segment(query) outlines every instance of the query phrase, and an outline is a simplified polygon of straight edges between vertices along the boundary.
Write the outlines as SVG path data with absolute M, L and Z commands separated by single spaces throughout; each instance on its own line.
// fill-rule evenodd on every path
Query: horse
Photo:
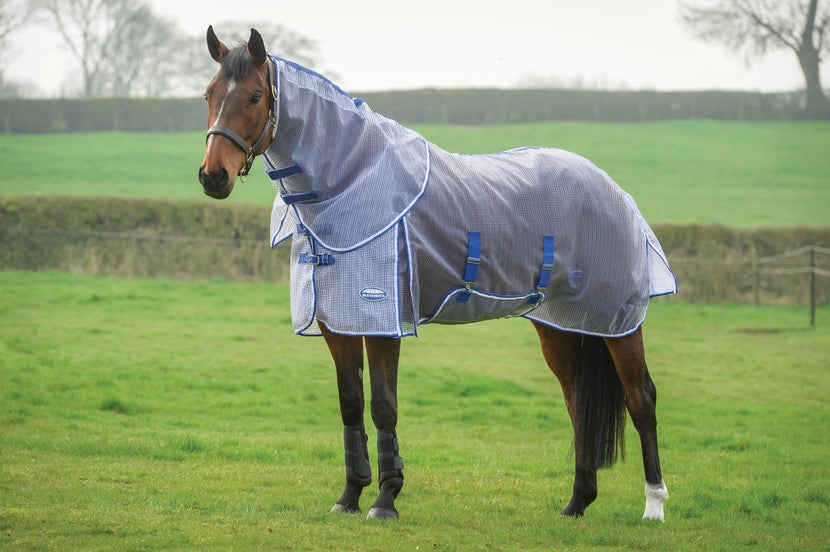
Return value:
M 645 362 L 642 327 L 649 298 L 678 291 L 661 247 L 630 197 L 603 171 L 581 156 L 552 148 L 524 148 L 486 155 L 448 154 L 413 131 L 377 113 L 318 73 L 267 52 L 262 36 L 253 28 L 247 42 L 229 49 L 209 26 L 207 48 L 221 68 L 206 87 L 208 125 L 205 156 L 197 174 L 205 194 L 218 200 L 230 196 L 237 178 L 244 179 L 258 155 L 277 191 L 271 219 L 272 247 L 291 237 L 291 312 L 296 334 L 323 336 L 334 362 L 343 430 L 346 487 L 330 511 L 359 514 L 361 493 L 373 480 L 364 420 L 364 348 L 369 370 L 372 420 L 377 432 L 379 494 L 367 513 L 370 519 L 398 519 L 396 500 L 404 484 L 404 470 L 396 428 L 398 416 L 397 385 L 401 338 L 416 335 L 418 325 L 428 322 L 454 324 L 514 316 L 529 318 L 538 335 L 543 359 L 560 384 L 574 432 L 573 453 L 575 467 L 572 496 L 560 514 L 579 518 L 597 497 L 597 469 L 612 465 L 622 454 L 627 411 L 640 438 L 645 478 L 645 519 L 663 520 L 667 494 L 658 453 L 655 386 Z

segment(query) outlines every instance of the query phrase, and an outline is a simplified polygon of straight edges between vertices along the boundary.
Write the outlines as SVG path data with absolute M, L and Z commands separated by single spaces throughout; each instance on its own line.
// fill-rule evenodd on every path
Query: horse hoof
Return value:
M 564 517 L 580 518 L 584 516 L 584 510 L 566 508 L 559 514 Z
M 585 511 L 586 507 L 580 505 L 576 500 L 571 500 L 565 509 L 559 514 L 564 517 L 568 517 L 579 518 L 584 516 Z
M 331 508 L 330 512 L 335 513 L 341 513 L 354 514 L 361 513 L 361 509 L 357 506 L 353 506 L 337 503 Z
M 388 508 L 378 507 L 372 507 L 368 513 L 367 519 L 398 519 L 399 516 L 397 510 Z

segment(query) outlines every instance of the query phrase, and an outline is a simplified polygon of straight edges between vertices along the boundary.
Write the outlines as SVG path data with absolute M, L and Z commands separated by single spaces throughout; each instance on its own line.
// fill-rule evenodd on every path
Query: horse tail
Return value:
M 578 467 L 592 471 L 604 467 L 609 467 L 625 456 L 624 435 L 626 420 L 626 410 L 624 389 L 617 373 L 613 360 L 603 338 L 583 334 L 580 352 L 580 360 L 577 364 L 573 383 L 574 419 L 574 450 Z

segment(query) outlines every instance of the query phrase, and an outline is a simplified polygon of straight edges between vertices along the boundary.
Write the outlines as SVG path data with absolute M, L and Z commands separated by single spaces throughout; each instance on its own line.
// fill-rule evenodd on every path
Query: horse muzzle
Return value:
M 215 199 L 226 199 L 232 192 L 234 183 L 227 170 L 223 167 L 213 172 L 207 171 L 203 165 L 199 170 L 199 180 L 202 185 L 205 194 Z

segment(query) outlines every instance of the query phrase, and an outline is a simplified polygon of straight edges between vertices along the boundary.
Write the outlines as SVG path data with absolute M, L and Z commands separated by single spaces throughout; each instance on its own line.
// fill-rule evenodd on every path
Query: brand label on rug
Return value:
M 380 301 L 386 298 L 389 294 L 384 290 L 379 288 L 373 287 L 369 287 L 362 289 L 359 293 L 360 297 L 367 301 Z

